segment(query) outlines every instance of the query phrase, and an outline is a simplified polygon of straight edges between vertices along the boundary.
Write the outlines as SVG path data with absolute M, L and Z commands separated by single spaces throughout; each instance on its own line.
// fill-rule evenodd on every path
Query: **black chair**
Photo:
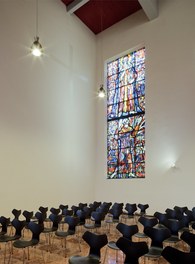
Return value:
M 43 231 L 41 231 L 45 234 L 46 238 L 46 244 L 48 245 L 48 249 L 47 250 L 51 252 L 52 248 L 53 242 L 52 238 L 54 238 L 54 234 L 58 229 L 58 227 L 62 219 L 62 215 L 51 214 L 50 213 L 49 218 L 51 221 L 52 225 L 49 227 L 44 227 Z
M 88 216 L 87 212 L 84 211 L 80 209 L 76 212 L 76 214 L 79 219 L 79 225 L 84 225 L 85 223 L 85 221 Z
M 12 212 L 13 216 L 14 214 L 14 219 L 19 219 L 19 217 L 21 214 L 21 210 L 13 209 Z
M 159 260 L 160 256 L 161 258 L 161 253 L 163 249 L 163 242 L 172 235 L 169 229 L 167 228 L 160 228 L 150 227 L 146 227 L 144 228 L 144 232 L 149 238 L 150 236 L 151 241 L 151 245 L 147 254 L 145 254 L 145 257 L 150 259 L 150 258 Z
M 90 247 L 88 256 L 72 256 L 69 260 L 69 264 L 98 264 L 100 263 L 101 255 L 101 248 L 103 248 L 108 242 L 106 234 L 95 234 L 91 232 L 87 231 L 86 231 L 82 237 L 83 239 L 89 246 Z
M 39 209 L 39 211 L 43 214 L 44 220 L 45 223 L 49 226 L 51 222 L 51 221 L 47 215 L 48 211 L 48 207 L 46 207 L 40 206 Z
M 195 262 L 195 252 L 184 252 L 178 249 L 168 246 L 166 247 L 165 247 L 161 254 L 165 260 L 166 259 L 170 264 L 194 264 Z
M 82 210 L 83 210 L 83 208 L 87 206 L 87 203 L 81 203 L 81 201 L 78 205 L 79 209 Z
M 100 202 L 94 201 L 94 202 L 89 204 L 89 207 L 93 210 L 91 211 L 96 211 L 97 208 L 101 206 L 102 203 Z
M 139 258 L 146 254 L 148 251 L 148 247 L 146 242 L 134 242 L 130 241 L 127 239 L 123 237 L 120 237 L 116 243 L 116 245 L 125 255 L 125 257 L 124 264 L 139 264 Z
M 179 206 L 174 206 L 174 208 L 172 209 L 179 211 L 180 211 L 180 213 L 184 214 L 188 209 L 188 207 L 186 206 L 181 207 Z
M 16 248 L 21 249 L 23 249 L 23 264 L 25 261 L 25 248 L 34 247 L 39 243 L 40 238 L 40 234 L 43 230 L 44 229 L 42 225 L 40 225 L 37 223 L 33 222 L 29 222 L 28 225 L 29 230 L 32 232 L 32 236 L 30 240 L 23 240 L 25 239 L 20 240 L 20 239 L 13 242 L 13 246 Z M 28 260 L 30 259 L 29 250 L 27 255 Z
M 145 227 L 152 227 L 158 224 L 158 221 L 156 217 L 150 217 L 150 218 L 145 216 L 141 216 L 138 220 L 141 224 L 144 230 Z M 146 232 L 141 231 L 135 234 L 135 236 L 136 238 L 141 239 L 146 239 L 148 238 L 146 234 L 144 233 Z
M 79 222 L 79 218 L 77 217 L 70 216 L 66 216 L 64 222 L 68 224 L 68 227 L 67 231 L 57 230 L 55 233 L 56 236 L 62 239 L 64 239 L 64 244 L 65 254 L 65 258 L 66 256 L 66 241 L 67 237 L 72 236 L 76 234 L 76 226 L 77 226 Z M 77 236 L 79 248 L 79 251 L 81 251 L 80 245 L 80 241 L 79 240 Z
M 39 224 L 44 226 L 44 222 L 46 218 L 46 214 L 44 213 L 42 213 L 38 211 L 38 212 L 35 213 L 35 216 L 38 221 Z
M 181 234 L 180 238 L 182 238 L 180 239 L 187 243 L 190 247 L 190 252 L 195 252 L 195 234 L 193 233 L 187 232 L 189 231 L 185 231 Z
M 45 220 L 47 217 L 48 207 L 45 207 L 41 206 L 40 205 L 39 210 L 44 216 L 45 214 Z
M 82 227 L 85 225 L 86 221 L 86 220 L 89 216 L 88 212 L 86 211 L 81 210 L 79 209 L 76 213 L 77 216 L 79 220 L 78 224 L 77 225 L 81 228 L 79 229 L 81 234 L 82 231 Z
M 83 210 L 86 214 L 86 221 L 90 220 L 91 216 L 92 211 L 93 212 L 92 208 L 85 206 L 83 209 Z
M 138 207 L 140 210 L 139 214 L 142 215 L 146 215 L 146 209 L 150 208 L 149 207 L 149 205 L 147 204 L 143 204 L 139 203 L 138 206 Z
M 130 219 L 136 220 L 135 219 L 135 213 L 137 210 L 137 206 L 134 202 L 134 204 L 126 203 L 125 208 L 126 212 L 123 212 L 123 214 L 125 218 L 125 220 Z
M 0 243 L 5 243 L 4 259 L 4 263 L 5 263 L 6 257 L 6 249 L 7 243 L 14 241 L 20 238 L 21 238 L 22 234 L 22 231 L 25 225 L 25 221 L 20 221 L 19 219 L 15 218 L 14 218 L 11 223 L 11 226 L 14 227 L 15 231 L 15 234 L 14 235 L 10 235 L 4 234 L 0 236 Z M 13 252 L 13 248 L 11 243 L 10 257 Z M 10 262 L 10 259 L 9 260 Z
M 109 210 L 112 204 L 112 202 L 103 202 L 99 207 L 101 208 L 102 212 L 108 213 Z
M 120 218 L 121 216 L 122 218 L 123 212 L 123 203 L 114 203 L 114 204 L 110 210 L 109 209 L 109 214 L 107 215 L 111 218 L 105 220 L 105 222 L 107 225 L 107 232 L 110 233 L 111 227 L 111 226 L 115 227 L 118 222 L 119 224 Z
M 61 210 L 60 208 L 56 208 L 52 207 L 51 209 L 50 207 L 50 212 L 55 215 L 59 215 Z
M 62 214 L 64 217 L 70 215 L 68 216 L 73 216 L 73 210 L 71 209 L 63 209 Z
M 5 235 L 6 234 L 8 230 L 8 226 L 10 225 L 10 218 L 7 218 L 3 216 L 0 217 L 0 221 L 1 227 L 0 236 L 3 235 Z
M 25 228 L 28 230 L 28 225 L 30 222 L 33 216 L 33 211 L 30 211 L 24 210 L 23 213 L 22 213 L 25 218 L 26 224 Z
M 87 229 L 94 230 L 97 232 L 97 228 L 98 229 L 102 227 L 102 221 L 104 220 L 105 216 L 103 213 L 98 212 L 94 211 L 96 212 L 92 212 L 91 217 L 91 219 L 93 223 L 87 224 L 89 223 L 85 223 L 84 227 Z
M 182 218 L 183 213 L 181 213 L 181 211 L 173 209 L 168 208 L 164 211 L 167 213 L 167 217 L 168 219 L 172 219 L 181 220 Z
M 175 246 L 179 241 L 180 243 L 179 232 L 184 226 L 184 224 L 182 220 L 172 219 L 166 219 L 168 220 L 164 222 L 166 223 L 164 223 L 167 228 L 171 231 L 171 236 L 164 241 L 169 244 L 166 245 L 170 245 L 169 246 L 174 244 Z
M 122 223 L 118 223 L 116 227 L 116 228 L 120 233 L 121 235 L 122 233 L 122 236 L 130 241 L 132 240 L 132 236 L 138 232 L 138 226 L 136 225 L 129 225 Z M 110 249 L 115 250 L 116 252 L 116 262 L 118 262 L 118 253 L 119 249 L 116 244 L 116 241 L 109 241 L 107 245 L 105 255 L 104 262 L 105 264 L 105 260 L 107 255 L 107 250 Z
M 79 206 L 73 205 L 72 204 L 71 208 L 73 211 L 73 216 L 76 216 L 76 212 L 80 209 Z
M 190 220 L 189 225 L 190 227 L 195 221 L 195 214 L 191 211 L 193 210 L 186 210 L 185 213 L 185 215 L 189 217 Z
M 61 211 L 62 214 L 63 212 L 64 209 L 68 209 L 68 205 L 66 205 L 60 204 L 59 207 Z
M 157 211 L 157 212 L 154 213 L 154 215 L 158 220 L 158 222 L 157 227 L 160 228 L 164 228 L 165 227 L 164 223 L 166 222 L 168 218 L 167 219 L 167 214 L 166 213 L 162 213 Z

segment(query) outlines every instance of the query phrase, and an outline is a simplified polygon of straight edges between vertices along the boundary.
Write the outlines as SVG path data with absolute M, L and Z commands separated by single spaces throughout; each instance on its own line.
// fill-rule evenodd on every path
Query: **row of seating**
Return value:
M 32 232 L 32 243 L 37 242 L 41 232 L 46 234 L 53 233 L 57 236 L 64 239 L 64 243 L 66 243 L 66 237 L 75 234 L 77 226 L 83 226 L 87 229 L 96 229 L 101 226 L 101 222 L 105 219 L 105 215 L 112 216 L 112 222 L 115 223 L 120 222 L 118 218 L 122 215 L 121 220 L 126 215 L 128 215 L 128 211 L 124 212 L 122 203 L 114 203 L 111 208 L 111 203 L 101 203 L 95 202 L 89 206 L 85 203 L 81 203 L 77 206 L 73 206 L 69 210 L 67 205 L 60 205 L 59 208 L 51 208 L 49 217 L 47 216 L 48 208 L 46 207 L 40 207 L 38 212 L 33 216 L 33 212 L 24 211 L 23 216 L 27 219 L 24 221 L 20 221 L 19 218 L 21 214 L 21 210 L 13 209 L 14 219 L 11 223 L 16 230 L 15 234 L 11 236 L 8 236 L 6 226 L 10 222 L 4 217 L 0 217 L 0 222 L 2 226 L 1 234 L 3 242 L 15 241 L 12 245 L 19 248 L 27 247 L 31 245 L 29 241 L 25 244 L 24 239 L 20 243 L 21 231 L 24 228 L 29 228 Z M 153 228 L 151 232 L 162 234 L 164 230 L 169 230 L 169 237 L 167 232 L 166 238 L 167 242 L 175 230 L 175 226 L 180 222 L 184 222 L 184 218 L 190 210 L 182 208 L 167 209 L 164 215 L 164 220 L 160 222 L 157 212 L 155 213 L 153 217 L 144 217 L 148 205 L 143 205 L 146 206 L 144 211 L 140 211 L 139 218 L 139 223 L 143 224 L 144 228 L 144 234 L 152 239 L 149 228 Z M 132 231 L 134 227 L 133 235 L 139 237 L 138 234 L 139 234 L 137 225 L 130 225 Z M 68 231 L 58 230 L 59 224 L 63 225 L 64 223 L 69 226 Z M 44 227 L 44 222 L 48 222 L 52 222 L 52 226 L 48 227 Z M 82 212 L 88 212 L 88 218 L 82 216 Z M 51 245 L 51 237 L 49 234 L 48 250 Z M 150 257 L 152 249 L 152 247 L 145 256 Z M 40 233 L 33 233 L 33 227 L 40 232 Z M 120 212 L 120 215 L 115 218 L 115 212 Z M 126 204 L 125 208 L 130 208 L 131 204 Z M 92 223 L 87 223 L 86 219 L 91 219 Z M 172 232 L 171 228 L 171 223 L 175 224 Z M 124 239 L 132 240 L 124 235 L 123 235 Z M 101 216 L 101 218 L 96 221 L 96 216 Z M 134 218 L 136 210 L 131 214 Z M 120 231 L 120 225 L 119 225 L 117 229 Z M 118 247 L 116 241 L 114 246 Z M 38 220 L 38 224 L 33 222 Z M 178 236 L 178 230 L 182 230 L 177 228 L 177 234 Z M 152 244 L 153 248 L 157 245 Z M 112 244 L 108 242 L 108 246 Z M 92 210 L 86 210 L 90 208 Z M 80 243 L 79 246 L 80 251 Z M 65 244 L 64 248 L 66 248 Z

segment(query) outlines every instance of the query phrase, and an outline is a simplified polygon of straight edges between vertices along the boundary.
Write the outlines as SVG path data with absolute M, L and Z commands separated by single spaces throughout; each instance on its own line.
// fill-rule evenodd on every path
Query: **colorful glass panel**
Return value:
M 107 137 L 107 179 L 114 179 L 145 178 L 145 48 L 133 52 L 115 60 L 107 64 L 107 125 L 108 123 L 107 132 L 108 136 Z

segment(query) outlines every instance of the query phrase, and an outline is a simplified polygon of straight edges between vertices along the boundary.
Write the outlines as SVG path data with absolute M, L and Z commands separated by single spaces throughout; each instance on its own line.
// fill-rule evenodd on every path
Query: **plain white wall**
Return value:
M 87 201 L 94 201 L 94 171 L 95 157 L 94 153 L 95 145 L 95 112 L 96 88 L 95 84 L 96 56 L 96 37 L 76 16 L 67 14 L 64 4 L 59 0 L 39 0 L 39 22 L 38 26 L 40 41 L 43 45 L 45 54 L 40 58 L 34 58 L 29 52 L 35 35 L 36 7 L 36 0 L 1 0 L 0 5 L 0 118 L 0 199 L 1 203 L 0 214 L 8 216 L 13 208 L 31 210 L 36 211 L 40 205 L 51 207 L 58 207 L 61 203 L 71 205 Z
M 146 46 L 146 175 L 145 179 L 109 180 L 106 179 L 106 135 L 107 131 L 106 120 L 106 101 L 97 100 L 97 143 L 96 162 L 97 174 L 95 186 L 96 186 L 96 200 L 100 200 L 136 203 L 147 203 L 151 206 L 148 212 L 152 213 L 157 210 L 162 212 L 168 207 L 172 207 L 176 205 L 182 206 L 187 205 L 190 209 L 195 206 L 194 195 L 194 185 L 195 181 L 194 168 L 195 146 L 194 134 L 195 128 L 195 105 L 194 101 L 195 95 L 195 33 L 193 29 L 195 25 L 194 15 L 195 11 L 195 0 L 159 0 L 159 17 L 152 21 L 148 21 L 143 11 L 138 12 L 105 31 L 98 36 L 99 57 L 106 60 L 140 45 Z M 99 58 L 98 64 L 101 69 L 102 63 Z M 172 163 L 175 163 L 176 167 L 172 168 Z M 99 78 L 98 82 L 102 82 Z

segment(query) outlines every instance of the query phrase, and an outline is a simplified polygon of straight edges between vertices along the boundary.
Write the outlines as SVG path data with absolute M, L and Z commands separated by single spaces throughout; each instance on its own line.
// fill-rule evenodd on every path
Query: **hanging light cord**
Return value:
M 38 0 L 36 0 L 36 37 L 38 37 Z

